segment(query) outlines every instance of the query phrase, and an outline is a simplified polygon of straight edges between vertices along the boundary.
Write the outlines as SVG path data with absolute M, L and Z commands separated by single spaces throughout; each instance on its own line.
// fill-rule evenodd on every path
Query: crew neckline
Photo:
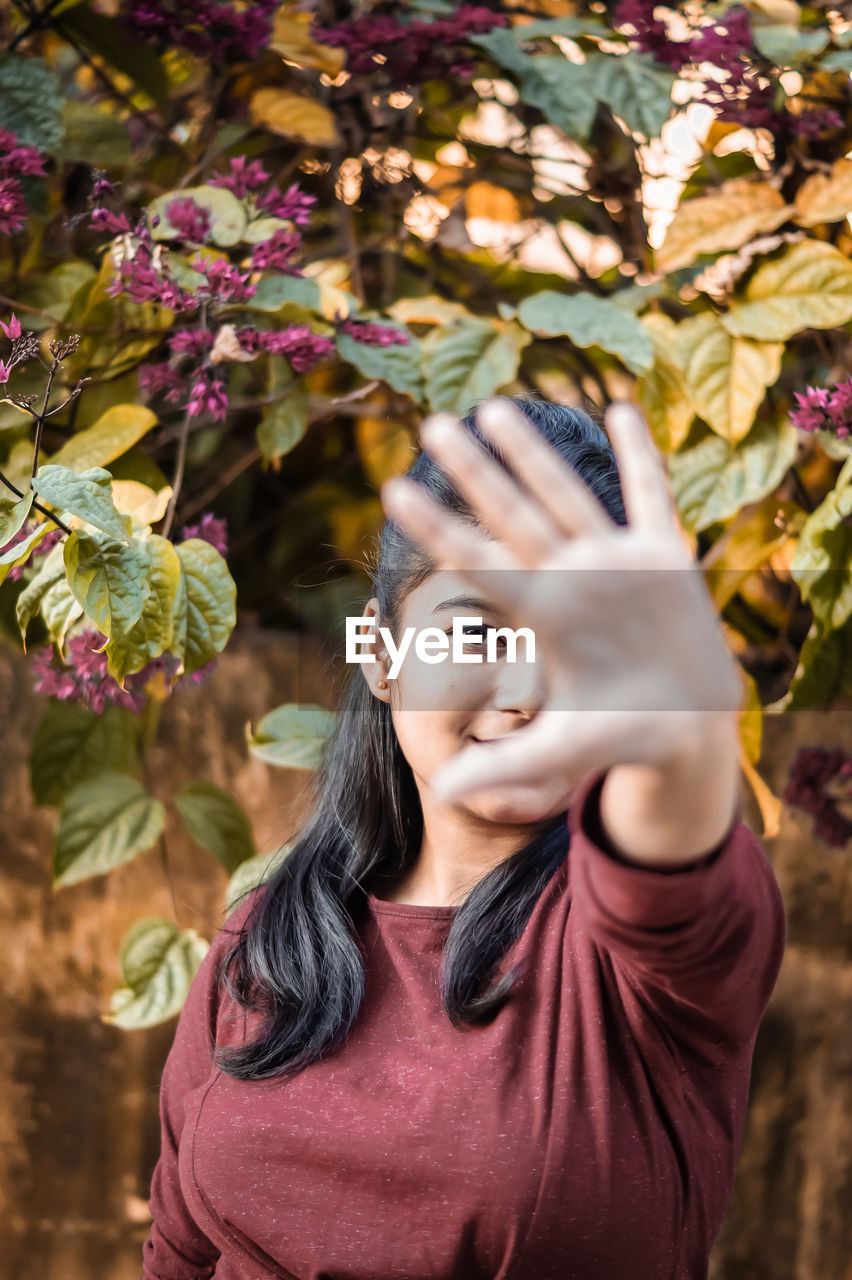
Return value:
M 367 892 L 367 899 L 370 909 L 374 915 L 394 915 L 407 917 L 411 919 L 452 919 L 460 908 L 456 906 L 434 906 L 418 904 L 401 903 L 379 899 L 373 892 Z

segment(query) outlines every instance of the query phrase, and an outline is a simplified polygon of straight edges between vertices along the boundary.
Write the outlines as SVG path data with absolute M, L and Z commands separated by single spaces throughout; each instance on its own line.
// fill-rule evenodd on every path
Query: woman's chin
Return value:
M 538 822 L 565 807 L 561 799 L 545 793 L 540 786 L 515 784 L 479 790 L 461 798 L 461 803 L 472 812 L 487 820 L 504 824 L 521 824 Z

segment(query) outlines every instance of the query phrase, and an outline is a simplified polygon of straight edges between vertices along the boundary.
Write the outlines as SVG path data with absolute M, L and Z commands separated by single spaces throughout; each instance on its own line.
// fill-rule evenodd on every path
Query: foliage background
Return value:
M 9 645 L 26 644 L 44 711 L 30 746 L 32 796 L 54 816 L 54 889 L 103 875 L 153 851 L 169 874 L 167 834 L 173 821 L 229 875 L 228 901 L 269 866 L 247 816 L 227 787 L 201 775 L 170 791 L 149 769 L 165 702 L 206 681 L 234 630 L 273 629 L 336 640 L 344 614 L 360 610 L 381 515 L 377 485 L 412 462 L 419 420 L 432 409 L 462 412 L 493 391 L 541 395 L 601 412 L 612 397 L 635 396 L 667 461 L 674 496 L 745 674 L 742 761 L 768 839 L 779 831 L 783 801 L 809 814 L 818 840 L 843 851 L 852 832 L 846 749 L 810 742 L 774 794 L 758 773 L 763 717 L 842 705 L 849 692 L 852 383 L 847 378 L 852 295 L 851 6 L 769 0 L 671 5 L 540 0 L 482 5 L 318 3 L 18 0 L 0 20 L 0 309 L 5 316 L 0 358 L 0 623 Z M 175 1015 L 207 944 L 173 901 L 172 915 L 138 917 L 121 942 L 121 979 L 104 1019 L 124 1028 L 152 1026 Z M 309 770 L 332 716 L 297 700 L 260 716 L 247 735 L 250 750 L 268 763 Z

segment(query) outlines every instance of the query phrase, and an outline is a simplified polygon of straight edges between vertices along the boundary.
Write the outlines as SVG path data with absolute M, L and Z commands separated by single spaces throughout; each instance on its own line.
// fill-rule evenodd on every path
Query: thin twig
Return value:
M 50 14 L 64 0 L 49 0 L 42 11 L 31 10 L 32 14 L 27 25 L 15 35 L 8 47 L 7 52 L 12 53 L 21 42 L 44 25 L 45 20 Z
M 32 470 L 32 478 L 36 477 L 38 469 L 38 459 L 49 400 L 54 379 L 60 366 L 60 359 L 55 355 L 49 373 L 41 411 L 36 420 Z
M 178 499 L 183 482 L 188 439 L 190 427 L 190 416 L 188 410 L 185 414 L 178 439 L 178 445 L 171 493 L 160 536 L 167 538 L 172 528 Z

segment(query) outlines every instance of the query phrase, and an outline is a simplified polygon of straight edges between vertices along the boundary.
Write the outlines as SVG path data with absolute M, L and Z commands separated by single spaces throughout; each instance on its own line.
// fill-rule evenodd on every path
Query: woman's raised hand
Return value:
M 557 774 L 568 781 L 620 763 L 667 764 L 698 742 L 709 719 L 735 718 L 742 699 L 742 682 L 737 664 L 728 648 L 701 572 L 687 548 L 668 487 L 663 462 L 639 411 L 628 402 L 616 402 L 606 411 L 605 424 L 616 455 L 628 526 L 616 525 L 588 487 L 511 401 L 494 399 L 477 410 L 476 425 L 501 453 L 520 484 L 491 458 L 455 418 L 440 413 L 424 421 L 420 433 L 424 447 L 446 473 L 491 537 L 461 520 L 411 479 L 388 480 L 380 490 L 385 511 L 442 567 L 459 571 L 501 607 L 513 626 L 534 630 L 537 661 L 543 662 L 544 703 L 528 725 L 507 735 L 505 742 L 468 746 L 433 776 L 430 785 L 447 802 L 480 788 L 537 781 Z

